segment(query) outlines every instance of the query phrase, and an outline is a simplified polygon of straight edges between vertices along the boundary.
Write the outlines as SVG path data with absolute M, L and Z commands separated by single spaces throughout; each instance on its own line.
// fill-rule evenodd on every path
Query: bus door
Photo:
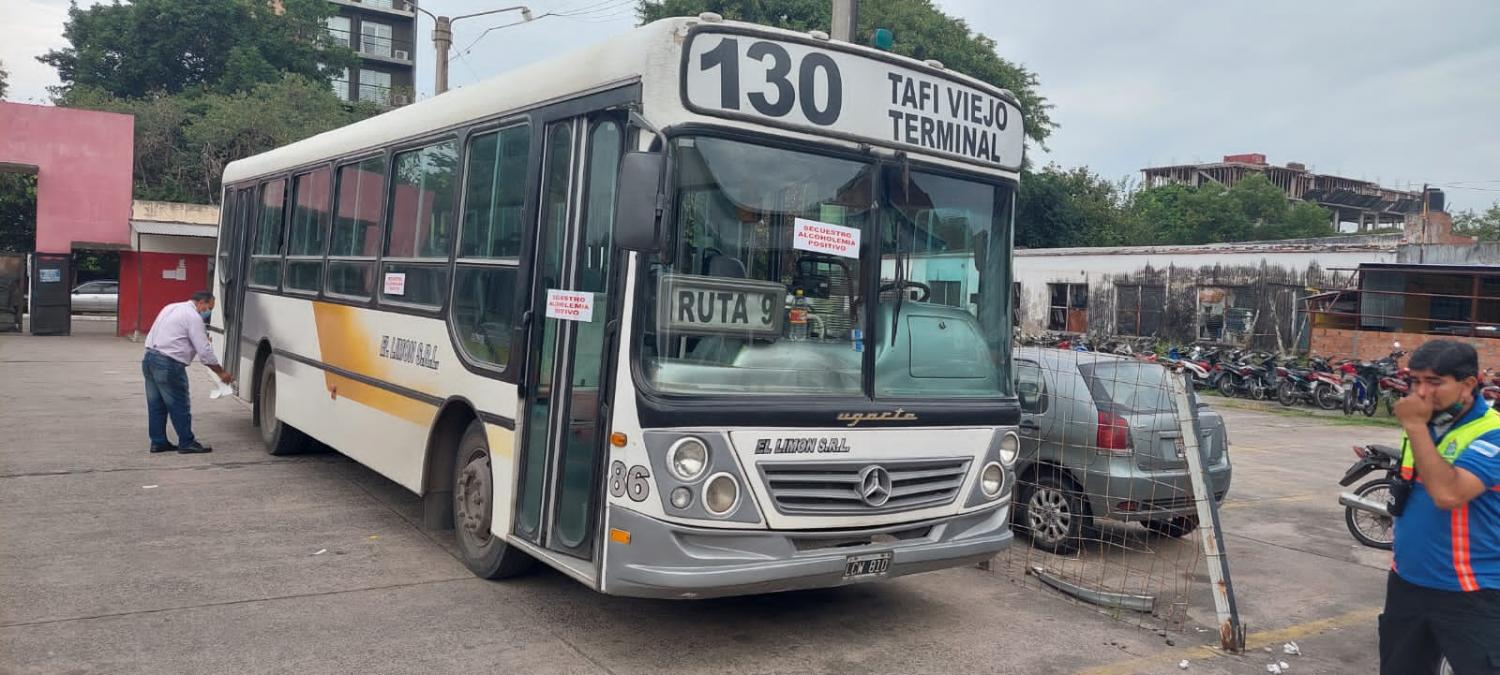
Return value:
M 248 256 L 248 233 L 255 196 L 254 188 L 226 190 L 224 227 L 220 234 L 220 258 L 218 265 L 223 297 L 217 299 L 216 308 L 221 313 L 225 336 L 224 353 L 220 355 L 223 367 L 237 378 L 241 348 L 242 319 Z M 249 389 L 240 389 L 241 395 L 248 395 Z
M 610 329 L 614 257 L 612 238 L 615 181 L 626 134 L 624 114 L 605 111 L 548 123 L 544 129 L 541 195 L 534 261 L 527 362 L 521 424 L 522 454 L 514 530 L 520 537 L 551 550 L 587 560 L 593 556 L 607 438 L 609 358 L 618 340 Z

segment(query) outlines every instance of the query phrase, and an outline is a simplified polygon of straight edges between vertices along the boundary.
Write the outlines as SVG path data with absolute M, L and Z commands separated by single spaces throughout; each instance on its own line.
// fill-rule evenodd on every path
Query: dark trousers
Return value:
M 164 445 L 168 443 L 166 432 L 167 421 L 169 417 L 178 439 L 178 446 L 192 445 L 195 441 L 191 426 L 189 386 L 185 365 L 169 357 L 153 351 L 147 351 L 142 362 L 148 409 L 148 434 L 152 445 Z
M 1379 618 L 1379 646 L 1382 675 L 1422 675 L 1436 673 L 1442 658 L 1446 657 L 1457 675 L 1500 673 L 1500 591 L 1485 589 L 1469 592 L 1448 591 L 1426 588 L 1403 580 L 1393 571 L 1388 576 L 1386 602 L 1383 614 Z

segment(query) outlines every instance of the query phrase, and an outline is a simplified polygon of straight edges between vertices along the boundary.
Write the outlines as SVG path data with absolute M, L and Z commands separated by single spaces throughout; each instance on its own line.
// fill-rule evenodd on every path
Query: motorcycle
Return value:
M 1352 536 L 1363 545 L 1388 550 L 1392 548 L 1394 537 L 1394 519 L 1390 512 L 1396 486 L 1400 480 L 1400 449 L 1379 444 L 1353 447 L 1357 459 L 1339 482 L 1341 486 L 1349 486 L 1372 472 L 1381 471 L 1384 475 L 1362 484 L 1353 490 L 1339 494 L 1339 503 L 1345 507 L 1345 522 Z
M 1324 358 L 1314 356 L 1309 362 L 1309 369 L 1286 368 L 1286 372 L 1280 375 L 1281 379 L 1277 391 L 1277 398 L 1283 405 L 1290 406 L 1300 401 L 1312 403 L 1325 410 L 1333 410 L 1339 407 L 1344 397 L 1344 388 L 1340 377 L 1332 372 L 1332 368 Z

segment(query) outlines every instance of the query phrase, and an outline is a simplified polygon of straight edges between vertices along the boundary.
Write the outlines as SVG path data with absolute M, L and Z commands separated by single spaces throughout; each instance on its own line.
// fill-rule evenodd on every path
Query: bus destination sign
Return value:
M 746 35 L 701 30 L 693 35 L 687 50 L 683 89 L 686 105 L 698 112 L 858 138 L 1006 169 L 1017 169 L 1021 165 L 1024 133 L 1021 113 L 1015 104 L 986 90 L 935 74 L 837 50 Z
M 786 287 L 778 283 L 736 278 L 667 274 L 661 277 L 659 292 L 659 330 L 664 333 L 773 337 L 781 336 Z

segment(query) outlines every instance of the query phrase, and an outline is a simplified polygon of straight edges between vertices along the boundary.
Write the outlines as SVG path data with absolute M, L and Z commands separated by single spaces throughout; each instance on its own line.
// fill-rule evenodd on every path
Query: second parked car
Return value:
M 1185 456 L 1185 443 L 1176 407 L 1166 379 L 1171 374 L 1160 365 L 1107 354 L 1027 347 L 1015 351 L 1020 403 L 1022 450 L 1017 468 L 1019 479 L 1014 517 L 1015 530 L 1039 548 L 1060 553 L 1073 552 L 1099 517 L 1138 522 L 1158 533 L 1179 538 L 1193 531 L 1198 523 Z M 1205 453 L 1214 499 L 1221 502 L 1229 487 L 1231 474 L 1227 434 L 1222 417 L 1199 402 L 1188 391 L 1194 430 Z

